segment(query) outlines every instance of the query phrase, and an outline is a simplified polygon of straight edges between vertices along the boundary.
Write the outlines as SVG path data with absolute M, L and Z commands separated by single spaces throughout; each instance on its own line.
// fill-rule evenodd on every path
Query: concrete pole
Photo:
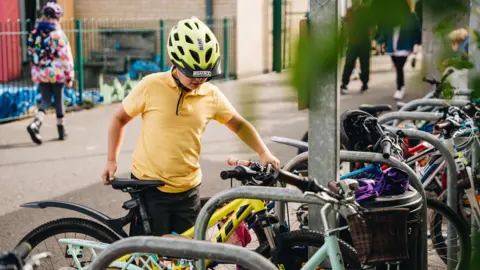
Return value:
M 329 181 L 339 179 L 339 116 L 338 61 L 337 66 L 333 72 L 325 74 L 318 78 L 309 95 L 309 156 L 308 161 L 309 175 L 317 179 L 322 185 L 326 186 Z M 339 28 L 340 7 L 339 0 L 310 0 L 310 12 L 311 34 L 312 38 L 319 40 L 326 40 L 336 36 Z M 321 231 L 322 226 L 322 222 L 320 218 L 320 207 L 317 205 L 309 205 L 309 228 L 315 230 Z M 320 61 L 320 59 L 312 59 L 312 61 Z

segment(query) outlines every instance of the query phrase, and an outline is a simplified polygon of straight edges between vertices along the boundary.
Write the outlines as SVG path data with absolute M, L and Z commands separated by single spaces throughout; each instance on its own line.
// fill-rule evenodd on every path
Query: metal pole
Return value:
M 271 262 L 257 253 L 238 246 L 185 239 L 162 237 L 135 236 L 120 240 L 110 245 L 104 250 L 100 254 L 98 258 L 94 260 L 88 269 L 105 269 L 115 260 L 124 255 L 137 252 L 149 253 L 178 258 L 207 259 L 211 259 L 217 261 L 233 263 L 249 269 L 256 269 L 261 270 L 266 269 L 273 270 L 278 269 Z
M 434 99 L 417 99 L 409 102 L 402 106 L 399 111 L 412 111 L 417 108 L 423 106 L 462 106 L 466 105 L 469 101 L 463 100 L 454 100 Z M 394 120 L 393 125 L 394 126 L 398 125 L 398 120 Z
M 165 33 L 164 24 L 164 20 L 160 20 L 160 60 L 159 67 L 162 72 L 164 71 L 165 66 Z
M 212 29 L 213 25 L 213 0 L 205 0 L 206 10 L 206 20 L 208 27 Z
M 340 100 L 339 96 L 338 81 L 339 56 L 337 55 L 337 65 L 327 72 L 318 76 L 316 81 L 309 92 L 309 113 L 308 117 L 309 121 L 309 153 L 308 165 L 309 175 L 315 178 L 319 184 L 326 186 L 329 181 L 335 180 L 339 179 L 339 157 L 340 141 L 339 126 L 340 121 L 339 116 Z M 338 0 L 324 1 L 310 0 L 310 15 L 309 22 L 311 26 L 309 33 L 311 34 L 312 42 L 316 42 L 336 38 L 339 27 L 339 7 Z M 309 229 L 321 231 L 323 227 L 320 216 L 321 210 L 319 206 L 313 205 L 309 206 Z M 332 51 L 327 53 L 335 53 L 340 45 L 336 43 Z M 330 224 L 335 221 L 334 214 L 329 217 Z M 311 255 L 314 249 L 310 249 Z
M 80 104 L 81 104 L 83 100 L 84 82 L 84 78 L 83 57 L 82 36 L 82 24 L 81 20 L 76 20 L 76 54 L 77 78 L 78 82 L 79 100 Z
M 223 57 L 224 63 L 223 62 L 224 67 L 224 79 L 227 80 L 229 79 L 229 41 L 229 28 L 228 30 L 229 25 L 228 18 L 224 18 L 223 22 L 224 38 L 224 46 L 223 51 L 224 59 Z
M 378 118 L 378 122 L 379 124 L 383 124 L 389 122 L 389 121 L 398 119 L 403 120 L 421 120 L 436 121 L 442 118 L 444 114 L 438 113 L 416 112 L 390 112 L 392 113 L 387 113 L 382 115 Z
M 431 144 L 439 151 L 446 162 L 447 168 L 447 204 L 451 207 L 453 211 L 457 212 L 457 172 L 455 160 L 456 154 L 454 149 L 450 149 L 441 141 L 436 137 L 426 132 L 421 131 L 412 129 L 399 129 L 391 127 L 386 127 L 393 132 L 402 132 L 407 138 L 420 139 L 426 141 Z M 455 262 L 457 251 L 455 247 L 457 245 L 453 242 L 456 237 L 456 233 L 453 224 L 449 223 L 447 228 L 448 232 L 447 241 L 447 255 L 450 261 L 450 259 Z
M 282 57 L 282 0 L 273 0 L 273 57 L 273 66 L 272 68 L 274 72 L 281 72 L 282 67 L 281 63 Z

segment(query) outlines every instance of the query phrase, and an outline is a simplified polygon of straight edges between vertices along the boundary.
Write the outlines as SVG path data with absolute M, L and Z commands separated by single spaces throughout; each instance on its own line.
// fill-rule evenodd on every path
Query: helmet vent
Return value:
M 168 44 L 169 46 L 173 46 L 171 38 L 168 39 Z
M 206 41 L 205 42 L 207 43 L 211 41 L 210 37 L 207 33 L 205 37 Z
M 180 46 L 178 46 L 178 49 L 183 56 L 185 54 L 183 48 Z
M 175 33 L 174 36 L 175 41 L 179 41 L 179 37 L 178 33 Z
M 187 27 L 191 30 L 193 30 L 192 26 L 187 22 L 185 24 L 186 28 Z
M 194 44 L 193 40 L 188 36 L 185 36 L 185 40 L 187 43 Z
M 207 63 L 209 62 L 212 54 L 212 50 L 213 51 L 211 47 L 210 49 L 208 49 L 206 53 L 205 60 Z
M 193 23 L 196 25 L 197 29 L 200 29 L 198 23 L 197 22 Z
M 171 53 L 174 59 L 180 62 L 181 60 L 180 59 L 175 52 L 173 52 Z
M 192 50 L 189 50 L 190 53 L 194 60 L 198 63 L 200 63 L 200 58 L 198 53 Z

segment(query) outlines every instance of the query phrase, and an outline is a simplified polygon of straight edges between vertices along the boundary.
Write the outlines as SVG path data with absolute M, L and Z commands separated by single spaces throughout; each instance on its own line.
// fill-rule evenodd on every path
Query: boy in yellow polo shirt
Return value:
M 219 44 L 211 30 L 201 21 L 194 17 L 180 21 L 172 29 L 169 35 L 167 46 L 170 59 L 174 67 L 168 72 L 151 74 L 142 79 L 116 110 L 109 129 L 107 164 L 102 176 L 105 185 L 107 178 L 113 178 L 117 168 L 117 159 L 124 132 L 125 125 L 132 119 L 141 114 L 142 118 L 142 128 L 133 154 L 132 178 L 144 180 L 162 180 L 167 184 L 163 187 L 143 190 L 141 195 L 151 222 L 153 235 L 169 234 L 173 232 L 182 233 L 193 226 L 200 207 L 199 187 L 202 175 L 199 164 L 199 157 L 201 150 L 201 138 L 208 122 L 212 119 L 224 124 L 249 146 L 259 154 L 260 161 L 264 164 L 270 163 L 279 169 L 279 160 L 270 152 L 253 126 L 237 113 L 225 96 L 217 87 L 207 82 L 208 79 L 221 73 Z

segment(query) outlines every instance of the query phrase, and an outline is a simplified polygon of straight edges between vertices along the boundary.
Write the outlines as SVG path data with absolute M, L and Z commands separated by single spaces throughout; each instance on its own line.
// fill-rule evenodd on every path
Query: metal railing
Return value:
M 65 89 L 67 107 L 80 105 L 85 102 L 90 103 L 110 103 L 120 101 L 142 77 L 150 73 L 168 70 L 171 64 L 168 58 L 166 46 L 168 34 L 178 20 L 104 19 L 90 19 L 74 20 L 61 20 L 61 28 L 65 33 L 71 47 L 73 56 L 75 60 L 75 80 L 74 89 Z M 36 26 L 34 21 L 7 20 L 0 22 L 0 122 L 8 121 L 30 116 L 33 112 L 40 98 L 35 84 L 31 81 L 30 66 L 27 51 L 27 41 L 29 32 Z M 214 18 L 211 27 L 221 45 L 223 74 L 220 79 L 230 79 L 236 75 L 236 18 Z M 118 95 L 119 91 L 125 95 Z

